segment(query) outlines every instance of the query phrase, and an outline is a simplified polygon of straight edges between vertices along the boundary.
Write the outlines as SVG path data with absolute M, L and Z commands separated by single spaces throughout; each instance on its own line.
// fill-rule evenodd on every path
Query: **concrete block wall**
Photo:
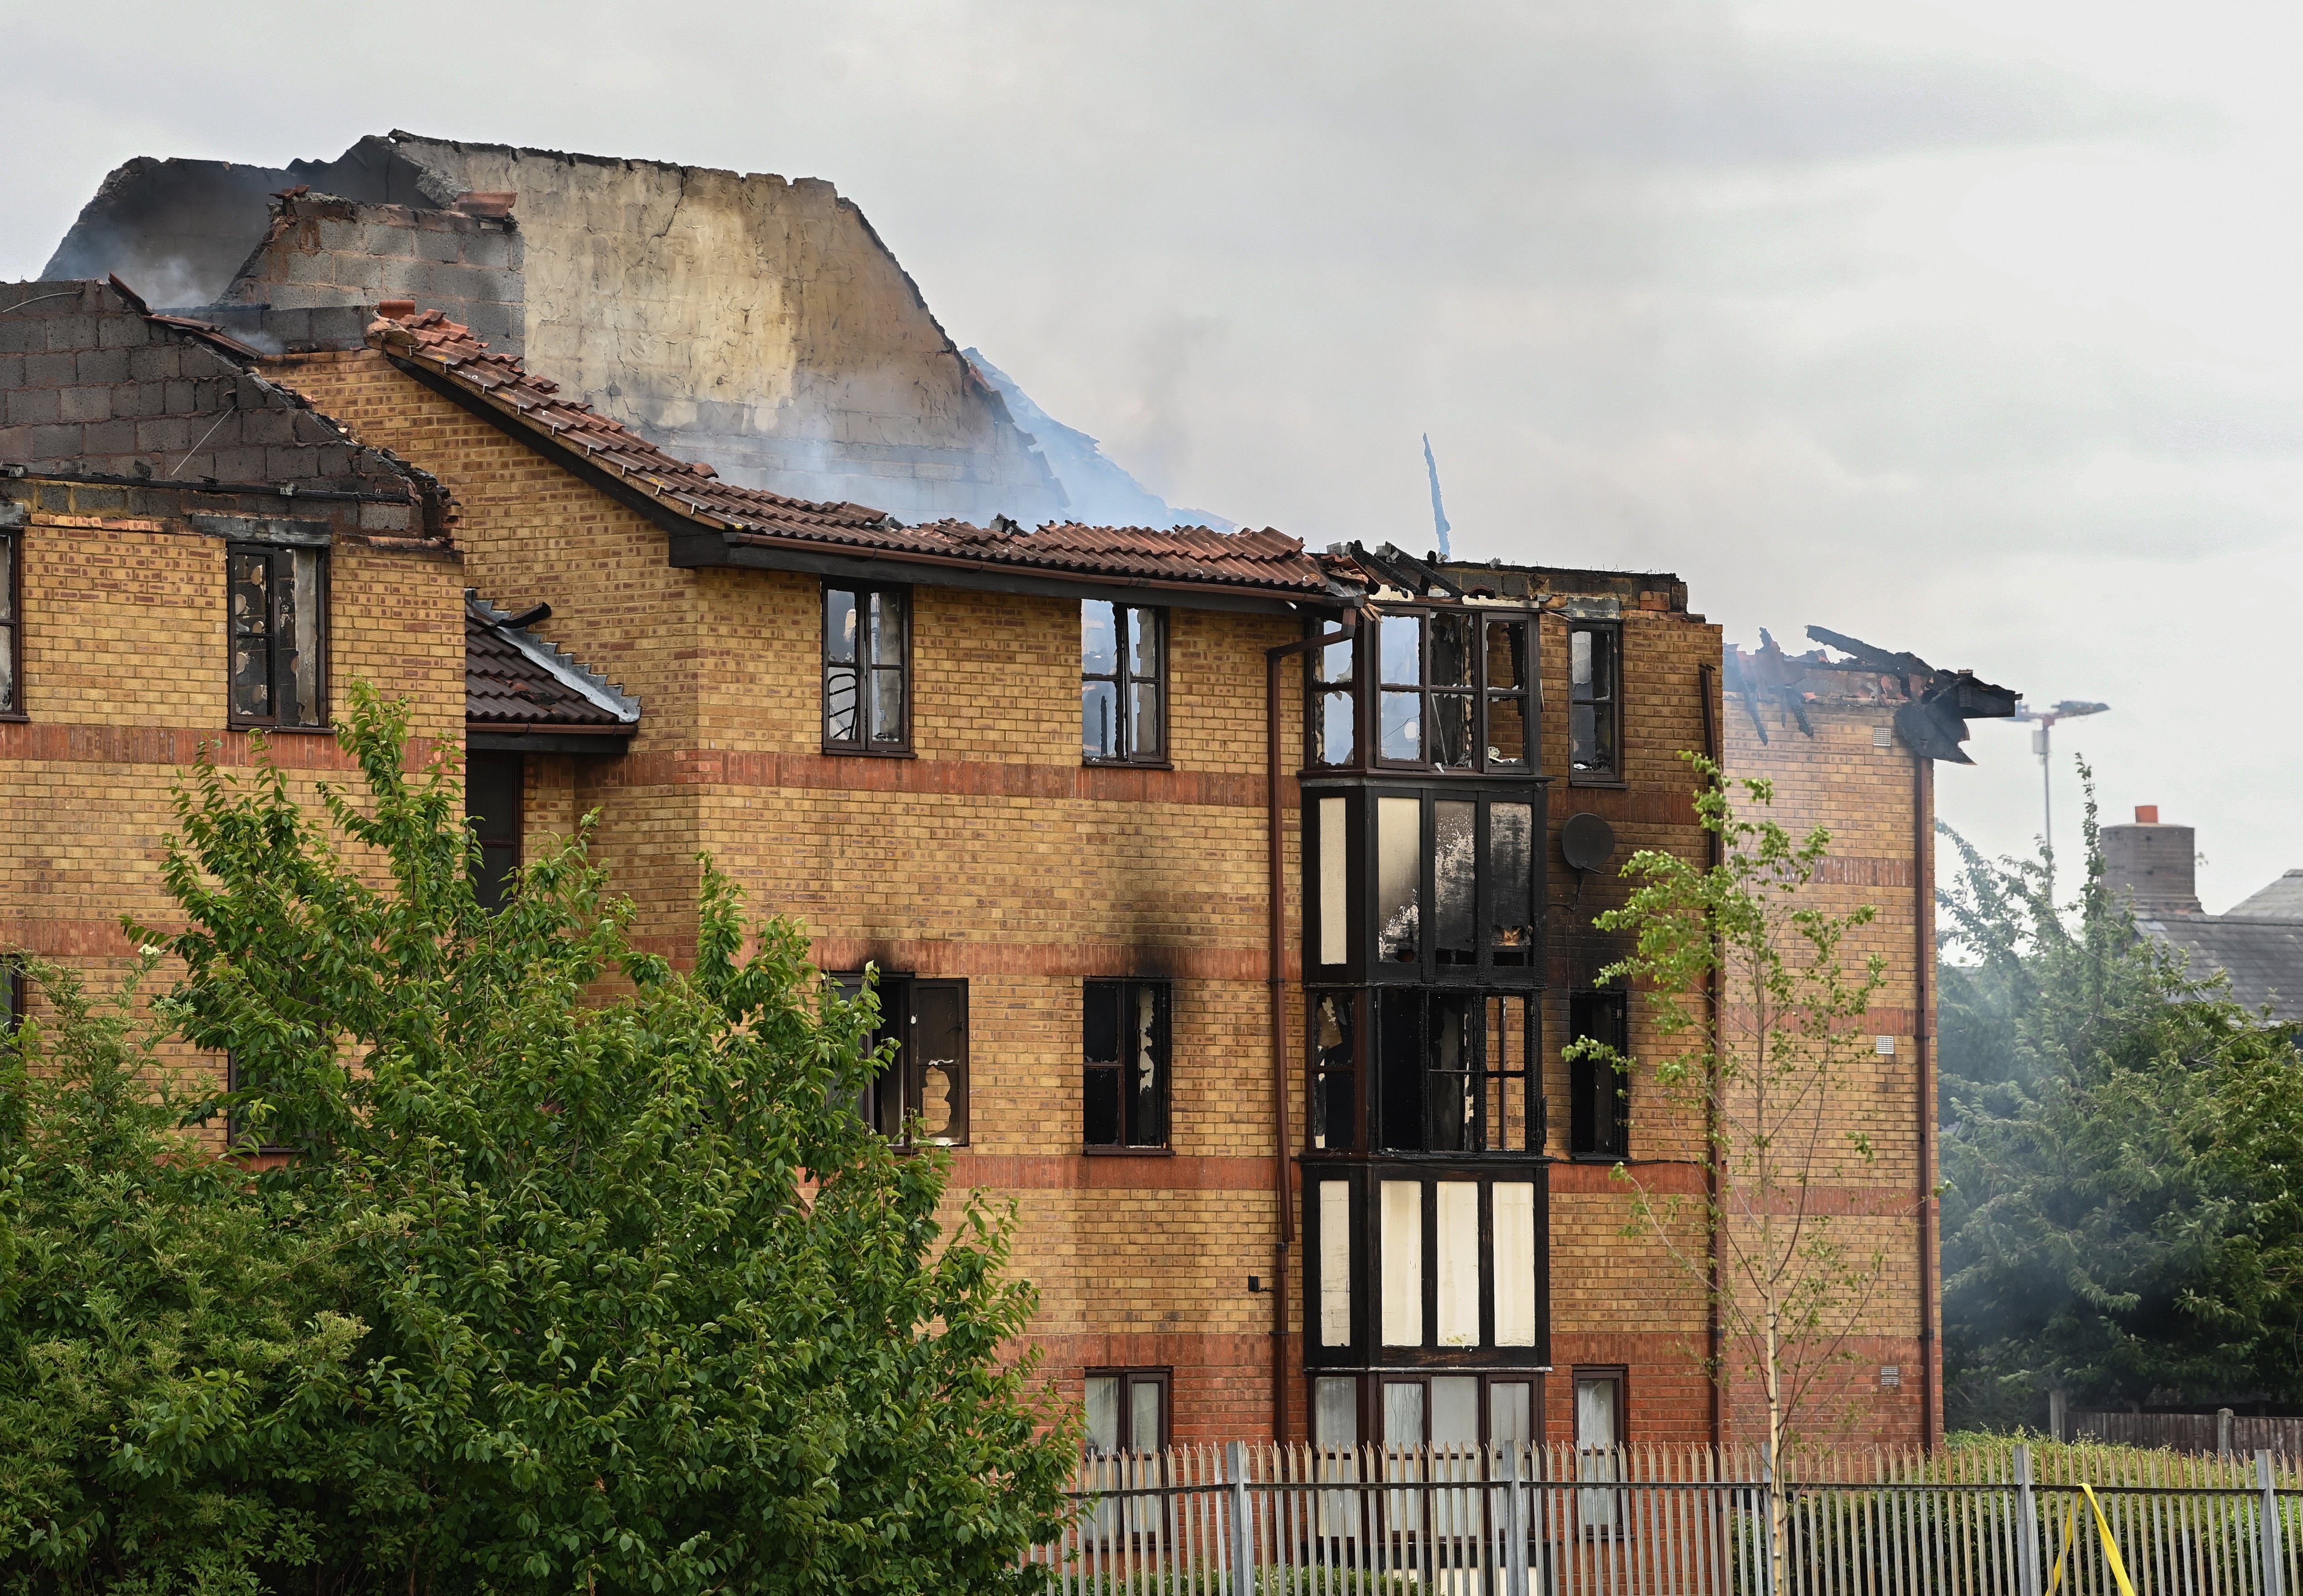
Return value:
M 356 348 L 379 299 L 407 298 L 466 325 L 493 348 L 518 357 L 525 346 L 525 243 L 513 217 L 361 202 L 308 192 L 276 199 L 270 230 L 212 310 L 216 320 L 236 330 L 246 325 L 283 349 Z
M 42 471 L 114 475 L 156 482 L 294 484 L 373 495 L 372 529 L 420 536 L 427 528 L 409 474 L 347 435 L 334 422 L 196 336 L 148 317 L 107 284 L 68 281 L 0 284 L 0 460 Z

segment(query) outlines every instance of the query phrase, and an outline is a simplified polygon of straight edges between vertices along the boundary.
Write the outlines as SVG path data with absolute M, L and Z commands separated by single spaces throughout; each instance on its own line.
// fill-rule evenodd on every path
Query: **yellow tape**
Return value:
M 2082 1483 L 2079 1488 L 2091 1509 L 2099 1532 L 2100 1541 L 2112 1573 L 2122 1596 L 2137 1596 L 2135 1588 L 2125 1568 L 2104 1511 L 2090 1485 Z M 2052 1577 L 2046 1588 L 2046 1596 L 2053 1596 L 2061 1583 L 2066 1555 L 2071 1551 L 2075 1533 L 2078 1501 L 2074 1499 L 2067 1520 L 2063 1541 L 2056 1557 Z

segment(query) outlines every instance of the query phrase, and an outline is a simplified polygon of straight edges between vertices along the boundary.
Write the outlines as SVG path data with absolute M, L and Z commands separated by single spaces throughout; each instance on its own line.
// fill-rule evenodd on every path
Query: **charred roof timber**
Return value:
M 1849 657 L 1834 660 L 1822 647 L 1798 657 L 1786 654 L 1767 629 L 1761 628 L 1762 648 L 1750 654 L 1730 644 L 1725 652 L 1725 685 L 1741 697 L 1763 744 L 1769 740 L 1760 710 L 1762 701 L 1779 706 L 1810 738 L 1816 734 L 1807 710 L 1823 696 L 1808 686 L 1810 673 L 1837 673 L 1845 677 L 1864 679 L 1852 694 L 1875 704 L 1894 703 L 1894 724 L 1898 735 L 1920 757 L 1963 764 L 1974 763 L 1960 745 L 1969 738 L 1968 720 L 2013 716 L 2020 695 L 2015 691 L 1978 679 L 1971 670 L 1940 670 L 1916 654 L 1884 649 L 1822 626 L 1807 626 L 1807 638 Z

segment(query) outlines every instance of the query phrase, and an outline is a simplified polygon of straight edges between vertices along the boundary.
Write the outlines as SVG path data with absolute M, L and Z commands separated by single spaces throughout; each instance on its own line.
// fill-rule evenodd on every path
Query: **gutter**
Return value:
M 1708 1385 L 1708 1421 L 1713 1448 L 1724 1449 L 1726 1443 L 1726 1417 L 1723 1387 L 1725 1367 L 1721 1300 L 1723 1258 L 1720 1233 L 1721 1172 L 1717 1073 L 1721 1007 L 1719 964 L 1716 957 L 1703 981 L 1707 1026 L 1712 1052 L 1714 1078 L 1706 1094 L 1705 1192 L 1710 1222 L 1707 1241 L 1707 1353 L 1709 1365 Z M 1724 766 L 1724 743 L 1718 722 L 1723 708 L 1717 666 L 1699 664 L 1699 684 L 1706 753 L 1716 766 Z M 1724 861 L 1724 841 L 1717 832 L 1706 833 L 1706 867 L 1716 871 Z M 1723 768 L 1717 777 L 1724 785 L 1726 777 Z M 1715 954 L 1719 949 L 1716 929 L 1713 939 Z
M 1275 1251 L 1272 1388 L 1273 1440 L 1282 1445 L 1287 1441 L 1287 1384 L 1286 1348 L 1289 1283 L 1295 1229 L 1291 1173 L 1293 1149 L 1289 1121 L 1286 1007 L 1283 817 L 1280 791 L 1283 751 L 1280 710 L 1284 660 L 1354 635 L 1358 612 L 1347 609 L 1339 617 L 1340 629 L 1267 650 L 1267 861 L 1268 1004 L 1275 1143 L 1273 1164 L 1278 1226 Z
M 1917 1179 L 1922 1448 L 1932 1453 L 1940 1440 L 1934 1306 L 1936 1283 L 1933 1175 L 1936 1104 L 1932 1071 L 1934 854 L 1932 848 L 1932 761 L 1913 750 L 1915 976 L 1914 1036 L 1917 1078 Z

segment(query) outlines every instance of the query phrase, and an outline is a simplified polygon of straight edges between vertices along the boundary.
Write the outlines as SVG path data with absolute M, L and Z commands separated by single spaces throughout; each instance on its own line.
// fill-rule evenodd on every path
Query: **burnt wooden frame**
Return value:
M 966 1146 L 969 1138 L 972 1037 L 967 979 L 961 978 L 934 978 L 881 971 L 874 985 L 881 1002 L 880 1021 L 869 1039 L 874 1047 L 891 1040 L 898 1046 L 894 1064 L 864 1086 L 856 1107 L 867 1124 L 898 1147 L 908 1149 L 915 1146 L 902 1132 L 906 1120 L 924 1106 L 925 1076 L 914 1027 L 915 997 L 922 987 L 949 991 L 957 997 L 960 1045 L 949 1134 L 924 1145 Z M 865 978 L 863 972 L 848 972 L 831 977 L 851 1001 L 861 993 Z
M 308 542 L 236 540 L 225 543 L 225 661 L 227 725 L 233 729 L 258 729 L 295 735 L 331 732 L 329 656 L 332 649 L 332 548 Z M 238 557 L 261 553 L 269 560 L 266 586 L 267 700 L 273 713 L 259 717 L 242 713 L 232 700 L 232 654 L 234 643 L 231 604 L 232 561 Z M 293 558 L 299 551 L 315 555 L 314 606 L 316 616 L 313 704 L 306 707 L 307 719 L 283 723 L 278 715 L 281 668 L 281 645 L 278 595 L 283 562 L 293 586 Z
M 1083 723 L 1083 765 L 1172 769 L 1173 766 L 1170 736 L 1172 661 L 1169 647 L 1169 616 L 1168 608 L 1136 604 L 1116 599 L 1084 600 L 1081 603 L 1099 602 L 1111 605 L 1117 619 L 1115 670 L 1110 674 L 1089 673 L 1082 663 L 1083 692 L 1088 681 L 1109 681 L 1113 685 L 1124 746 L 1128 721 L 1125 710 L 1129 685 L 1151 680 L 1157 693 L 1159 750 L 1147 755 L 1131 749 L 1118 756 L 1090 755 L 1085 752 L 1085 727 Z M 1131 611 L 1150 616 L 1157 638 L 1159 669 L 1152 677 L 1137 677 L 1127 667 L 1126 617 Z
M 5 626 L 7 636 L 0 642 L 0 654 L 7 660 L 9 692 L 0 699 L 0 721 L 22 721 L 30 719 L 25 708 L 22 639 L 24 624 L 21 575 L 24 549 L 22 530 L 0 525 L 0 626 Z
M 1549 839 L 1547 777 L 1465 777 L 1455 782 L 1322 781 L 1318 775 L 1306 775 L 1303 793 L 1304 962 L 1307 980 L 1322 984 L 1479 986 L 1536 988 L 1546 983 Z M 1385 961 L 1376 957 L 1376 908 L 1371 886 L 1378 877 L 1380 838 L 1374 819 L 1377 799 L 1413 798 L 1421 801 L 1419 879 L 1418 956 L 1413 961 Z M 1443 802 L 1475 803 L 1474 958 L 1469 962 L 1441 962 L 1437 944 L 1436 803 Z M 1491 849 L 1491 809 L 1497 802 L 1531 807 L 1529 914 L 1531 938 L 1518 962 L 1499 960 L 1488 937 L 1492 926 L 1492 878 L 1486 866 Z M 1339 965 L 1318 963 L 1319 929 L 1325 911 L 1322 861 L 1317 856 L 1320 800 L 1337 797 L 1346 800 L 1346 962 Z
M 915 693 L 915 633 L 911 584 L 825 577 L 822 580 L 818 684 L 821 699 L 822 750 L 825 754 L 849 757 L 915 758 L 913 730 Z M 836 662 L 831 659 L 830 594 L 836 590 L 856 595 L 860 617 L 867 594 L 893 597 L 901 607 L 903 620 L 903 650 L 898 673 L 902 683 L 902 727 L 900 739 L 875 743 L 869 733 L 868 695 L 872 668 L 865 661 L 867 643 L 864 626 L 858 626 L 856 659 L 852 667 L 858 677 L 857 722 L 865 735 L 850 742 L 833 739 L 828 677 Z
M 1082 983 L 1083 1089 L 1082 1151 L 1093 1156 L 1173 1155 L 1173 1051 L 1175 982 L 1164 978 L 1087 979 Z M 1085 1054 L 1086 1006 L 1092 988 L 1118 987 L 1118 1035 L 1124 1039 L 1130 1035 L 1128 995 L 1143 987 L 1155 992 L 1156 1077 L 1162 1134 L 1157 1141 L 1134 1141 L 1134 1095 L 1126 1090 L 1126 1049 L 1123 1039 L 1119 1058 L 1108 1061 L 1089 1059 Z M 1118 1074 L 1119 1141 L 1096 1144 L 1086 1139 L 1085 1094 L 1088 1079 L 1100 1071 Z
M 1385 603 L 1351 640 L 1353 679 L 1348 692 L 1354 708 L 1354 760 L 1340 764 L 1316 760 L 1322 700 L 1336 691 L 1317 678 L 1317 657 L 1306 668 L 1303 762 L 1308 776 L 1330 772 L 1415 773 L 1436 779 L 1460 780 L 1480 777 L 1520 780 L 1540 778 L 1543 769 L 1540 680 L 1541 649 L 1540 611 L 1498 605 L 1405 605 Z M 1388 617 L 1419 617 L 1420 743 L 1424 757 L 1414 760 L 1390 760 L 1381 755 L 1381 623 Z M 1460 616 L 1469 620 L 1473 629 L 1472 683 L 1463 687 L 1435 688 L 1431 684 L 1435 616 Z M 1464 696 L 1472 704 L 1473 760 L 1470 767 L 1438 765 L 1432 756 L 1435 694 Z M 1525 642 L 1519 688 L 1493 688 L 1489 681 L 1485 627 L 1491 620 L 1520 625 Z M 1521 702 L 1523 760 L 1488 763 L 1489 714 L 1495 702 L 1515 698 Z
M 1571 620 L 1567 626 L 1566 743 L 1566 773 L 1571 785 L 1625 786 L 1624 707 L 1626 693 L 1624 631 L 1621 621 L 1580 620 Z M 1614 764 L 1606 770 L 1578 771 L 1573 764 L 1573 715 L 1578 703 L 1573 679 L 1573 637 L 1579 633 L 1607 638 L 1612 663 L 1612 693 L 1606 701 Z
M 1121 1452 L 1162 1449 L 1171 1443 L 1174 1416 L 1173 1366 L 1093 1366 L 1083 1370 L 1083 1393 L 1087 1378 L 1114 1378 L 1120 1381 L 1120 1400 L 1118 1407 L 1118 1427 L 1122 1432 L 1116 1449 Z M 1160 1435 L 1152 1446 L 1145 1447 L 1133 1433 L 1132 1387 L 1141 1384 L 1155 1384 L 1160 1391 Z

